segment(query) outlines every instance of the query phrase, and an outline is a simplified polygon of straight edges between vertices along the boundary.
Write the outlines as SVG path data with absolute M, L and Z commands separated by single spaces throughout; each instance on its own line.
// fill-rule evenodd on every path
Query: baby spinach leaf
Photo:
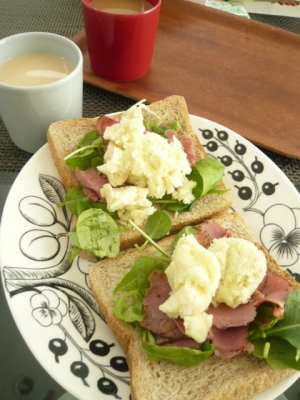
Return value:
M 274 317 L 273 311 L 274 313 L 275 304 L 274 306 L 270 304 L 264 304 L 264 303 L 258 307 L 255 319 L 250 325 L 248 332 L 248 335 L 249 339 L 253 339 L 260 338 L 265 336 L 265 332 L 263 332 L 267 329 L 269 329 L 272 327 L 277 323 L 279 319 Z
M 138 262 L 137 263 L 139 267 L 139 272 L 137 276 L 137 284 L 139 289 L 143 296 L 143 298 L 145 294 L 150 285 L 148 279 L 152 272 L 156 270 L 164 271 L 164 264 L 158 261 L 154 258 L 150 256 L 148 256 L 145 264 L 145 260 L 140 258 Z
M 68 235 L 71 241 L 73 246 L 78 247 L 80 246 L 77 233 L 76 230 L 74 230 L 70 232 L 69 231 Z
M 103 162 L 103 158 L 99 158 L 99 153 L 92 148 L 86 148 L 86 149 L 79 153 L 75 154 L 71 157 L 65 160 L 66 165 L 70 168 L 75 169 L 77 168 L 81 170 L 85 170 L 92 166 L 95 166 L 94 163 L 95 165 L 94 159 L 97 159 L 97 164 L 96 166 L 101 165 Z
M 118 255 L 120 247 L 120 237 L 118 227 L 112 217 L 100 209 L 93 208 L 83 212 L 79 215 L 76 227 L 76 231 L 78 239 L 79 247 L 84 250 L 89 250 L 99 258 L 110 257 L 115 257 Z
M 114 290 L 115 302 L 113 311 L 116 317 L 126 322 L 142 322 L 144 318 L 144 314 L 143 301 L 146 291 L 150 285 L 148 279 L 151 273 L 155 270 L 164 270 L 164 265 L 149 255 L 145 256 L 142 256 L 137 259 L 130 271 L 126 274 L 118 285 Z M 119 296 L 117 296 L 118 293 L 123 293 Z
M 95 167 L 103 164 L 103 158 L 106 146 L 103 138 L 99 136 L 98 131 L 92 131 L 85 135 L 81 142 L 78 145 L 75 151 L 68 156 L 65 160 L 66 165 L 73 169 L 77 168 L 81 170 L 85 170 L 91 167 Z
M 153 203 L 151 204 L 155 204 L 159 205 L 161 210 L 166 210 L 174 212 L 183 212 L 188 211 L 192 208 L 190 204 L 184 204 L 184 203 L 174 199 L 173 200 L 171 194 L 166 194 L 160 199 L 153 198 L 149 198 L 149 200 Z
M 84 194 L 82 188 L 80 187 L 76 187 L 67 191 L 63 202 L 59 204 L 59 208 L 60 207 L 66 206 L 69 211 L 74 215 L 78 216 L 78 212 L 77 205 L 81 203 L 85 203 L 84 207 L 85 209 L 89 208 L 90 203 L 92 203 L 90 199 Z
M 276 336 L 286 340 L 293 346 L 300 349 L 300 289 L 291 293 L 288 298 L 285 305 L 284 312 L 284 318 L 279 320 L 274 326 L 267 330 L 264 331 L 268 338 Z
M 139 290 L 135 289 L 125 293 L 115 302 L 113 310 L 115 316 L 119 319 L 129 323 L 134 322 L 142 322 L 144 318 L 143 296 Z
M 258 319 L 251 325 L 249 333 L 249 340 L 255 346 L 254 355 L 259 358 L 265 358 L 268 363 L 274 368 L 279 369 L 292 368 L 300 370 L 300 364 L 299 360 L 300 356 L 300 289 L 290 294 L 285 304 L 284 313 L 284 317 L 281 319 L 274 318 L 270 323 L 270 311 L 271 307 L 259 307 Z M 263 323 L 263 317 L 267 318 L 268 325 Z
M 147 130 L 149 130 L 155 133 L 156 133 L 161 136 L 164 137 L 164 135 L 166 130 L 167 129 L 159 126 L 151 126 L 150 129 Z
M 150 360 L 155 361 L 169 361 L 180 366 L 189 367 L 195 366 L 200 364 L 206 360 L 212 355 L 213 355 L 215 350 L 215 346 L 210 344 L 204 345 L 202 350 L 193 349 L 181 347 L 170 347 L 156 346 L 154 338 L 150 331 L 143 330 L 142 335 L 142 346 L 147 355 Z
M 265 359 L 268 364 L 273 368 L 279 370 L 283 370 L 288 368 L 292 368 L 296 370 L 300 370 L 300 361 L 299 357 L 298 350 L 287 341 L 279 337 L 270 337 L 267 339 L 258 339 L 253 341 L 254 349 L 253 355 L 261 359 Z
M 106 203 L 96 202 L 92 202 L 84 193 L 82 187 L 76 187 L 67 191 L 65 197 L 64 201 L 58 205 L 61 207 L 66 206 L 70 212 L 74 215 L 79 216 L 82 212 L 87 210 L 91 208 L 100 209 L 109 214 L 112 218 L 117 219 L 117 213 L 115 212 L 113 213 L 108 211 Z
M 91 159 L 91 167 L 95 169 L 97 169 L 97 167 L 103 164 L 103 157 L 99 156 L 97 156 Z
M 98 209 L 102 210 L 104 212 L 109 215 L 109 216 L 115 220 L 117 220 L 117 212 L 112 212 L 108 211 L 106 203 L 96 202 L 92 202 L 89 204 L 90 203 L 86 203 L 85 208 L 81 210 L 78 214 L 79 215 L 84 211 L 91 208 Z
M 199 198 L 216 190 L 216 186 L 220 183 L 223 178 L 224 170 L 224 165 L 220 162 L 214 159 L 206 158 L 196 163 L 196 164 L 191 173 L 188 177 L 188 179 L 195 181 L 197 184 L 193 191 L 195 198 L 199 199 Z
M 72 244 L 73 250 L 70 252 L 69 259 L 70 264 L 75 258 L 77 256 L 81 253 L 82 250 L 79 245 L 78 238 L 76 231 L 77 230 L 74 230 L 70 232 L 69 231 L 68 235 Z
M 145 294 L 146 290 L 149 286 L 148 278 L 154 270 L 164 270 L 164 264 L 158 261 L 153 257 L 149 255 L 145 255 L 139 257 L 135 262 L 133 266 L 127 274 L 123 278 L 114 290 L 114 295 L 120 292 L 126 292 L 137 289 L 143 294 Z
M 82 148 L 89 145 L 93 144 L 96 142 L 97 144 L 97 140 L 100 139 L 100 143 L 102 144 L 103 143 L 103 139 L 101 138 L 96 130 L 95 130 L 86 134 L 80 142 L 78 143 L 77 148 L 77 149 Z
M 79 247 L 74 246 L 73 250 L 70 253 L 69 258 L 69 262 L 72 263 L 75 258 L 82 252 L 82 249 L 78 248 Z
M 146 229 L 145 229 L 148 236 L 154 240 L 156 240 L 160 239 L 169 234 L 170 230 L 172 226 L 172 220 L 170 216 L 166 211 L 162 210 L 159 210 L 155 212 L 155 213 L 148 217 L 146 224 Z

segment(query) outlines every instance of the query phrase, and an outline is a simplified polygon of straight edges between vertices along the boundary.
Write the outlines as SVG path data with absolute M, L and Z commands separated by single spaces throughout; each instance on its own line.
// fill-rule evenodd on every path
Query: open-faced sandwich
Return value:
M 92 290 L 100 309 L 126 356 L 131 375 L 131 393 L 133 400 L 154 400 L 164 399 L 185 400 L 250 399 L 300 369 L 300 315 L 299 311 L 300 299 L 299 284 L 288 274 L 256 243 L 244 221 L 235 213 L 226 213 L 193 227 L 186 227 L 176 235 L 169 236 L 156 243 L 147 238 L 152 244 L 142 249 L 121 255 L 115 259 L 106 259 L 91 266 L 89 277 Z
M 48 142 L 54 161 L 67 192 L 64 203 L 77 218 L 74 230 L 70 235 L 74 248 L 73 257 L 83 251 L 91 253 L 97 258 L 114 257 L 122 250 L 142 243 L 143 239 L 140 234 L 129 226 L 129 219 L 144 229 L 148 219 L 158 210 L 166 211 L 170 220 L 170 232 L 175 233 L 187 225 L 195 224 L 229 210 L 231 203 L 230 196 L 222 182 L 224 167 L 222 163 L 208 157 L 192 127 L 184 98 L 179 96 L 172 96 L 146 106 L 142 101 L 121 114 L 93 119 L 84 119 L 56 122 L 48 128 Z

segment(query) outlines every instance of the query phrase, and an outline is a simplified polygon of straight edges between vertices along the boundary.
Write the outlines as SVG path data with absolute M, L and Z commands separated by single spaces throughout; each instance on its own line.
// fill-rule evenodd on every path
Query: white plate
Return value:
M 109 398 L 130 399 L 130 378 L 122 351 L 104 322 L 89 289 L 88 277 L 89 263 L 78 258 L 70 266 L 68 262 L 68 232 L 70 228 L 71 220 L 65 209 L 56 208 L 64 196 L 64 190 L 47 144 L 30 159 L 19 175 L 9 194 L 5 205 L 1 226 L 1 268 L 3 285 L 12 314 L 20 331 L 33 354 L 50 375 L 67 391 L 79 399 L 100 400 Z M 231 190 L 233 207 L 247 222 L 255 236 L 280 264 L 299 280 L 300 275 L 300 246 L 296 239 L 300 226 L 299 194 L 283 173 L 262 153 L 250 143 L 235 133 L 213 122 L 191 115 L 193 125 L 208 153 L 225 164 L 225 183 Z M 273 400 L 300 376 L 297 372 L 289 379 L 255 399 Z

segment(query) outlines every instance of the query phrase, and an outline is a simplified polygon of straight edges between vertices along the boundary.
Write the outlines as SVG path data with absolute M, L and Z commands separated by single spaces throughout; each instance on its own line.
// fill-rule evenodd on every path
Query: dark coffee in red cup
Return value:
M 114 0 L 111 4 L 109 0 L 81 0 L 87 43 L 91 67 L 94 73 L 108 80 L 117 81 L 130 81 L 138 79 L 144 76 L 149 71 L 153 54 L 159 18 L 161 4 L 161 0 L 148 0 L 145 2 L 141 0 L 134 0 L 133 3 L 140 3 L 140 5 L 130 6 L 131 1 L 125 0 Z M 109 10 L 103 3 L 110 4 Z M 116 7 L 119 2 L 120 6 Z

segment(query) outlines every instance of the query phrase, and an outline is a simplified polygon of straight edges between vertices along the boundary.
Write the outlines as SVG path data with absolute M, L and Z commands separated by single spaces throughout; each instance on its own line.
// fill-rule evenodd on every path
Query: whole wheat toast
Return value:
M 47 134 L 49 147 L 54 161 L 66 190 L 74 187 L 78 185 L 73 172 L 64 162 L 64 158 L 74 150 L 85 134 L 95 129 L 97 119 L 78 119 L 76 120 L 67 120 L 54 123 L 50 126 Z M 177 117 L 182 127 L 181 136 L 191 137 L 193 141 L 197 161 L 204 159 L 207 155 L 192 127 L 186 103 L 183 97 L 179 96 L 171 96 L 153 103 L 148 108 L 152 111 L 142 110 L 146 119 L 157 122 L 157 116 L 165 118 L 163 119 L 165 126 L 173 124 Z M 222 194 L 209 194 L 201 198 L 189 212 L 174 213 L 170 212 L 172 220 L 172 226 L 171 233 L 175 233 L 182 229 L 186 225 L 196 224 L 206 219 L 211 218 L 229 210 L 231 203 L 229 191 Z M 120 236 L 120 249 L 126 249 L 143 242 L 143 239 L 139 233 L 131 229 L 130 231 L 122 232 Z M 218 189 L 226 189 L 224 183 L 220 183 Z
M 137 258 L 143 253 L 158 254 L 154 247 L 148 246 L 145 250 L 126 253 L 114 260 L 108 259 L 95 264 L 91 268 L 89 276 L 92 291 L 101 311 L 105 317 L 107 323 L 118 341 L 126 356 L 131 375 L 131 394 L 133 400 L 163 400 L 167 399 L 182 400 L 219 400 L 229 399 L 246 400 L 266 390 L 295 372 L 291 370 L 278 371 L 271 368 L 266 362 L 246 353 L 241 353 L 229 360 L 223 360 L 214 355 L 203 363 L 195 367 L 186 368 L 175 365 L 166 361 L 154 362 L 148 359 L 142 348 L 140 334 L 133 326 L 115 318 L 113 311 L 114 302 L 113 291 L 124 275 L 124 271 L 128 272 Z M 213 219 L 225 229 L 230 229 L 235 237 L 240 237 L 253 242 L 252 235 L 245 223 L 236 213 L 227 213 Z M 265 252 L 266 256 L 268 269 L 272 272 L 285 277 L 288 281 L 293 290 L 298 290 L 300 286 L 289 274 L 282 270 L 274 260 Z M 165 250 L 170 252 L 174 236 L 169 236 L 158 243 Z

